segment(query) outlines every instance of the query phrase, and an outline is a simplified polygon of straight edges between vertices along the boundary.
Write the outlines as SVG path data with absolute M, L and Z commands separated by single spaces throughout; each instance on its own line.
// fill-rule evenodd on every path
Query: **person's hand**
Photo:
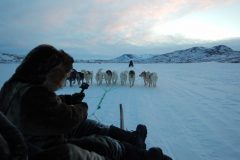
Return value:
M 82 119 L 85 120 L 87 119 L 88 113 L 88 107 L 87 103 L 83 102 L 80 103 L 76 105 L 76 106 L 80 108 L 81 112 Z
M 81 103 L 85 96 L 85 94 L 83 93 L 75 93 L 73 94 L 71 100 L 72 98 L 72 104 L 77 104 Z

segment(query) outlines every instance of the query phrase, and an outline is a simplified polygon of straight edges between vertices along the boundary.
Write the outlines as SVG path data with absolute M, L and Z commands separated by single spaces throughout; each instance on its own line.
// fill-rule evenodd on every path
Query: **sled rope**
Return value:
M 109 90 L 105 90 L 105 91 L 99 102 L 97 106 L 97 109 L 101 109 L 101 105 L 103 100 L 105 97 L 106 94 L 108 94 L 106 93 L 110 91 L 110 88 Z
M 95 118 L 95 120 L 96 118 L 98 122 L 99 121 L 100 122 L 99 118 L 97 118 L 96 114 L 95 113 L 99 110 L 101 109 L 101 105 L 107 93 L 111 91 L 113 88 L 112 86 L 111 88 L 107 89 L 103 89 L 104 91 L 103 95 L 102 95 L 98 104 L 97 107 L 93 113 L 89 115 L 89 117 L 94 116 Z

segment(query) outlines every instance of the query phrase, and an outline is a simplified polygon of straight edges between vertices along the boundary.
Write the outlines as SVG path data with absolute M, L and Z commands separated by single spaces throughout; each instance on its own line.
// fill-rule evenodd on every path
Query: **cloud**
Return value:
M 188 38 L 182 34 L 172 34 L 168 33 L 164 34 L 166 23 L 170 22 L 197 12 L 201 12 L 231 3 L 237 3 L 237 1 L 231 0 L 169 0 L 107 0 L 91 0 L 87 1 L 83 0 L 62 0 L 22 1 L 14 0 L 10 1 L 6 0 L 2 0 L 0 4 L 1 15 L 0 16 L 0 34 L 1 38 L 0 42 L 0 46 L 8 47 L 23 48 L 31 47 L 40 43 L 50 43 L 65 48 L 77 48 L 84 51 L 97 53 L 97 49 L 101 52 L 105 52 L 109 53 L 115 51 L 114 47 L 122 51 L 121 46 L 131 50 L 136 46 L 140 47 L 143 46 L 147 48 L 163 44 L 177 43 L 178 44 L 186 44 L 193 40 Z M 162 30 L 162 32 L 156 33 L 155 30 Z M 194 42 L 199 42 L 199 40 L 194 40 Z
M 125 41 L 130 42 L 128 43 L 133 43 L 133 41 L 139 41 L 140 35 L 143 35 L 141 39 L 144 44 L 150 36 L 145 36 L 151 34 L 151 28 L 155 27 L 156 25 L 161 27 L 166 23 L 173 20 L 181 18 L 194 12 L 199 12 L 208 8 L 213 7 L 217 5 L 223 5 L 228 1 L 210 0 L 197 1 L 183 0 L 170 0 L 166 2 L 157 0 L 155 1 L 141 1 L 133 5 L 131 4 L 123 10 L 121 12 L 115 20 L 110 23 L 106 25 L 105 31 L 109 36 L 114 37 L 121 37 Z M 148 40 L 151 41 L 151 39 Z M 143 43 L 138 43 L 141 44 Z

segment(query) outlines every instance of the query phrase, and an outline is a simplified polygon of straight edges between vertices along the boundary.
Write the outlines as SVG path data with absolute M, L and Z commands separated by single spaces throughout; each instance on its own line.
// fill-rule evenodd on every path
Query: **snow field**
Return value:
M 240 159 L 240 72 L 240 64 L 214 63 L 177 64 L 135 64 L 136 78 L 135 84 L 132 88 L 120 85 L 120 81 L 118 78 L 118 85 L 114 86 L 97 86 L 94 78 L 93 83 L 85 93 L 86 95 L 85 100 L 89 106 L 89 118 L 97 120 L 105 124 L 109 125 L 113 124 L 119 127 L 119 103 L 123 104 L 125 123 L 125 128 L 129 130 L 135 130 L 136 125 L 140 123 L 146 124 L 148 128 L 147 147 L 158 146 L 162 148 L 165 153 L 170 155 L 175 160 L 221 160 L 225 159 L 232 160 L 236 160 Z M 120 72 L 124 70 L 128 70 L 128 64 L 103 64 L 87 63 L 85 64 L 74 64 L 74 68 L 78 70 L 84 69 L 89 70 L 94 72 L 94 76 L 98 69 L 103 68 L 103 70 L 111 69 Z M 156 88 L 143 87 L 143 80 L 138 76 L 143 70 L 148 70 L 152 72 L 157 72 L 159 77 Z M 18 64 L 0 64 L 0 86 L 13 74 L 15 69 Z M 68 86 L 57 91 L 58 94 L 70 94 L 81 91 L 77 86 L 70 87 Z M 96 109 L 101 101 L 100 109 Z M 104 92 L 105 96 L 101 102 Z

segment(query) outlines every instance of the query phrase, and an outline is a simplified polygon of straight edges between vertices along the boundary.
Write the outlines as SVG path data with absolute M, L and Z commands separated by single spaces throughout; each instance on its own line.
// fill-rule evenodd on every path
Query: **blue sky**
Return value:
M 240 0 L 50 0 L 0 0 L 0 13 L 0 52 L 9 52 L 22 54 L 26 54 L 29 50 L 38 45 L 44 43 L 52 44 L 57 48 L 63 49 L 75 56 L 88 58 L 101 56 L 106 57 L 115 57 L 124 53 L 141 54 L 160 54 L 180 49 L 183 49 L 194 46 L 201 46 L 210 47 L 220 44 L 225 44 L 236 50 L 240 50 Z

